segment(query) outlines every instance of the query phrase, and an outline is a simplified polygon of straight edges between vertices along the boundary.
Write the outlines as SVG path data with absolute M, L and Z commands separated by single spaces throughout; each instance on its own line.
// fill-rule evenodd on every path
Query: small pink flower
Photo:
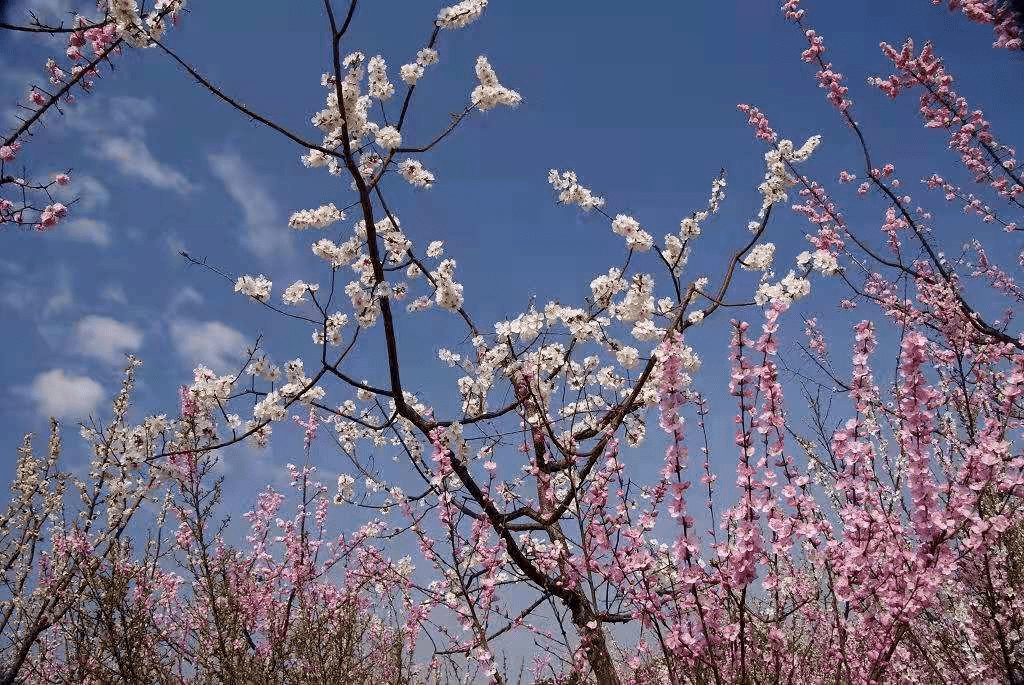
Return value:
M 21 147 L 21 146 L 18 142 L 14 142 L 9 145 L 0 146 L 0 161 L 9 162 L 14 160 Z

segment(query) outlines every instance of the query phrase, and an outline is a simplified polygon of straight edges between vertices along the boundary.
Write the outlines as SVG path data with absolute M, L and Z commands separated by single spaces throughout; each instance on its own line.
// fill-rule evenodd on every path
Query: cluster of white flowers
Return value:
M 630 216 L 622 214 L 618 214 L 613 220 L 611 225 L 613 232 L 625 238 L 628 247 L 642 252 L 649 250 L 653 247 L 653 237 L 647 232 L 642 230 L 638 221 L 634 218 Z
M 443 241 L 436 240 L 429 243 L 425 253 L 428 258 L 437 259 L 443 256 L 444 252 L 443 245 Z
M 404 82 L 410 85 L 415 85 L 424 74 L 426 67 L 438 62 L 438 52 L 432 48 L 424 48 L 418 51 L 415 62 L 403 65 L 400 69 L 400 76 Z
M 247 374 L 258 376 L 272 382 L 276 382 L 281 375 L 280 368 L 272 364 L 266 356 L 263 356 L 250 363 L 246 371 Z
M 358 51 L 345 57 L 343 64 L 347 72 L 339 88 L 334 75 L 324 74 L 321 79 L 321 85 L 327 89 L 325 108 L 316 113 L 311 119 L 311 123 L 324 133 L 322 147 L 329 150 L 335 150 L 344 145 L 343 135 L 347 131 L 349 138 L 348 142 L 351 148 L 359 147 L 364 137 L 374 135 L 379 127 L 368 118 L 368 113 L 373 100 L 372 95 L 362 95 L 361 88 L 365 56 Z M 337 159 L 310 153 L 302 158 L 306 166 L 327 166 L 332 173 L 341 173 L 341 168 Z M 341 102 L 339 102 L 339 89 L 341 93 Z
M 401 146 L 402 137 L 399 131 L 393 126 L 386 126 L 377 130 L 376 139 L 376 143 L 381 147 L 388 150 L 394 150 Z M 375 164 L 370 166 L 375 168 Z
M 384 160 L 379 153 L 369 150 L 359 155 L 357 167 L 359 174 L 365 179 L 369 180 L 375 175 L 382 165 Z
M 627 287 L 620 270 L 612 266 L 607 275 L 600 275 L 591 281 L 590 286 L 595 303 L 601 306 L 608 306 L 611 302 L 613 296 Z
M 545 327 L 545 316 L 531 307 L 529 311 L 521 314 L 511 321 L 497 323 L 495 329 L 499 339 L 507 339 L 514 335 L 519 337 L 521 342 L 528 344 L 537 338 Z
M 830 251 L 818 249 L 812 253 L 807 251 L 802 252 L 797 256 L 796 261 L 798 266 L 805 270 L 812 268 L 823 275 L 834 275 L 838 272 L 839 268 L 838 262 L 835 256 Z
M 367 328 L 372 327 L 376 322 L 379 311 L 379 300 L 375 297 L 357 281 L 352 281 L 346 285 L 344 292 L 349 298 L 356 316 L 357 323 L 362 327 Z
M 763 217 L 769 206 L 787 199 L 786 190 L 797 182 L 787 172 L 786 163 L 799 163 L 807 160 L 821 142 L 821 136 L 815 135 L 808 139 L 799 149 L 795 149 L 791 140 L 781 140 L 776 147 L 765 154 L 766 170 L 764 181 L 758 186 L 763 198 L 762 206 L 758 216 Z
M 436 270 L 431 272 L 435 285 L 435 300 L 439 307 L 451 310 L 457 310 L 462 307 L 464 301 L 462 285 L 455 281 L 454 277 L 456 262 L 452 259 L 446 259 L 441 262 Z
M 279 388 L 270 392 L 253 407 L 253 426 L 267 422 L 283 421 L 287 416 L 287 404 L 297 399 L 306 404 L 322 399 L 326 394 L 323 388 L 319 386 L 309 387 L 303 394 L 303 389 L 311 384 L 312 380 L 305 375 L 303 362 L 300 358 L 285 363 L 284 368 L 286 383 Z
M 308 168 L 316 168 L 328 165 L 332 160 L 332 158 L 320 150 L 310 149 L 308 153 L 302 156 L 301 160 L 304 166 Z M 335 168 L 341 169 L 335 165 Z
M 690 253 L 690 241 L 700 236 L 702 232 L 702 224 L 709 216 L 718 212 L 721 202 L 724 197 L 724 190 L 726 183 L 724 176 L 713 178 L 711 192 L 707 207 L 681 220 L 678 235 L 668 234 L 664 237 L 665 247 L 660 250 L 663 258 L 671 267 L 674 275 L 679 276 L 687 264 Z
M 348 322 L 348 316 L 340 312 L 336 312 L 328 317 L 326 321 L 326 339 L 324 330 L 318 328 L 313 331 L 312 337 L 315 344 L 322 345 L 325 341 L 331 345 L 336 346 L 342 344 L 342 331 L 344 327 Z
M 575 204 L 580 206 L 585 211 L 603 207 L 605 203 L 604 198 L 593 195 L 592 191 L 580 185 L 575 172 L 570 169 L 560 173 L 556 168 L 549 171 L 548 181 L 559 194 L 558 199 L 560 203 L 570 205 Z
M 370 59 L 368 63 L 368 73 L 369 95 L 383 101 L 388 99 L 395 93 L 395 87 L 389 80 L 386 73 L 386 62 L 379 54 Z
M 495 72 L 486 58 L 482 55 L 477 58 L 475 69 L 479 84 L 471 93 L 470 102 L 482 111 L 487 111 L 500 104 L 512 107 L 518 106 L 522 100 L 521 95 L 516 91 L 507 88 L 501 85 Z
M 788 304 L 809 294 L 810 290 L 810 281 L 797 275 L 792 270 L 782 280 L 774 284 L 766 281 L 761 283 L 755 293 L 754 299 L 756 304 L 763 305 L 772 302 L 783 302 Z
M 665 329 L 658 327 L 650 319 L 645 319 L 637 322 L 633 327 L 630 334 L 636 339 L 641 341 L 650 342 L 660 341 L 665 334 Z
M 307 209 L 298 211 L 292 214 L 288 222 L 289 227 L 297 230 L 308 229 L 324 229 L 332 224 L 345 218 L 344 214 L 332 203 L 321 206 L 315 209 Z
M 638 274 L 630 280 L 625 296 L 621 301 L 614 303 L 610 308 L 611 315 L 624 322 L 636 322 L 650 319 L 655 310 L 654 285 L 654 278 L 648 274 Z
M 229 375 L 217 376 L 217 374 L 207 367 L 200 365 L 194 369 L 194 382 L 188 389 L 190 399 L 195 402 L 200 412 L 216 409 L 219 402 L 226 401 L 231 394 L 235 376 Z
M 119 35 L 134 47 L 141 48 L 152 47 L 155 41 L 161 38 L 166 29 L 166 15 L 175 16 L 184 8 L 185 0 L 158 0 L 145 18 L 145 24 L 139 13 L 138 6 L 134 0 L 108 0 L 107 7 Z
M 751 271 L 768 271 L 771 267 L 774 257 L 776 246 L 772 243 L 768 242 L 759 244 L 753 247 L 742 260 L 741 264 L 742 268 Z
M 414 159 L 406 159 L 399 163 L 398 169 L 400 174 L 410 183 L 415 186 L 423 188 L 430 188 L 435 181 L 435 177 L 429 170 L 425 169 L 419 161 Z
M 639 363 L 639 352 L 636 348 L 629 346 L 624 346 L 615 352 L 616 359 L 625 369 L 634 369 Z
M 712 182 L 712 189 L 707 209 L 696 212 L 692 215 L 681 220 L 680 225 L 680 237 L 684 240 L 695 238 L 701 235 L 702 229 L 701 224 L 712 214 L 717 212 L 720 206 L 721 201 L 724 197 L 724 190 L 726 183 L 724 177 L 718 176 Z
M 479 18 L 487 5 L 489 0 L 464 0 L 452 6 L 442 8 L 437 15 L 436 23 L 438 27 L 451 29 L 464 27 Z
M 305 296 L 307 292 L 314 293 L 319 289 L 319 285 L 315 284 L 309 284 L 301 280 L 297 280 L 285 290 L 282 295 L 282 299 L 285 304 L 295 305 L 305 302 Z
M 343 501 L 350 500 L 354 497 L 354 492 L 355 478 L 348 474 L 340 474 L 337 480 L 337 492 L 335 498 L 335 502 L 339 504 Z
M 493 382 L 493 376 L 481 373 L 478 377 L 464 376 L 458 379 L 457 383 L 459 392 L 462 399 L 461 412 L 466 416 L 477 416 L 487 410 L 486 398 Z
M 690 252 L 690 248 L 678 236 L 671 234 L 667 234 L 664 239 L 665 246 L 661 251 L 662 256 L 668 264 L 672 265 L 674 275 L 678 276 L 686 266 Z
M 360 247 L 360 240 L 354 237 L 339 245 L 328 239 L 321 239 L 312 245 L 312 250 L 315 255 L 328 262 L 334 269 L 343 266 L 352 262 L 359 253 Z
M 246 295 L 263 302 L 268 302 L 271 292 L 272 282 L 261 274 L 258 276 L 244 275 L 239 277 L 235 284 L 234 291 Z

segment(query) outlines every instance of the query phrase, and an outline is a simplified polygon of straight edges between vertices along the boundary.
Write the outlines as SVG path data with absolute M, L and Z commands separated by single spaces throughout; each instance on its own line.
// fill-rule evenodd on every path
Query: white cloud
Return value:
M 75 346 L 81 354 L 112 364 L 122 364 L 126 353 L 138 350 L 142 346 L 143 332 L 136 327 L 108 317 L 91 315 L 83 318 L 75 325 Z
M 122 285 L 115 283 L 110 283 L 103 287 L 99 293 L 101 298 L 110 302 L 117 304 L 127 304 L 127 295 Z
M 95 154 L 102 159 L 113 162 L 123 175 L 137 177 L 160 189 L 171 190 L 184 194 L 192 190 L 193 186 L 183 174 L 159 161 L 155 158 L 142 137 L 130 137 L 105 136 L 101 140 Z
M 108 246 L 111 242 L 111 230 L 108 224 L 102 221 L 86 218 L 73 218 L 57 226 L 55 232 L 70 239 L 94 244 L 103 247 Z
M 29 10 L 33 12 L 43 21 L 63 21 L 66 25 L 70 25 L 73 18 L 74 10 L 79 9 L 90 10 L 90 2 L 80 2 L 69 0 L 33 0 L 29 2 L 23 0 L 12 3 L 11 12 L 16 23 L 27 24 L 30 19 Z
M 29 394 L 41 415 L 80 420 L 88 417 L 104 398 L 104 391 L 101 385 L 90 377 L 67 373 L 62 369 L 52 369 L 37 376 L 29 389 Z
M 247 338 L 237 330 L 218 321 L 200 322 L 188 319 L 175 319 L 170 322 L 170 334 L 176 352 L 183 361 L 191 366 L 203 364 L 222 374 L 237 371 L 236 367 L 243 361 L 242 356 L 249 345 Z
M 55 288 L 47 299 L 43 308 L 44 317 L 49 317 L 53 315 L 58 314 L 70 307 L 74 304 L 74 296 L 71 285 L 71 272 L 65 264 L 60 264 L 56 271 L 55 282 L 56 280 Z
M 14 277 L 0 283 L 0 305 L 16 310 L 23 315 L 41 325 L 75 304 L 71 280 L 71 273 L 66 264 L 58 263 L 51 269 L 27 271 L 19 267 L 9 269 L 0 267 L 0 273 L 9 274 Z
M 159 111 L 153 99 L 128 96 L 95 96 L 80 101 L 68 115 L 59 119 L 59 124 L 77 132 L 86 134 L 88 139 L 97 143 L 88 149 L 89 153 L 101 159 L 112 162 L 123 175 L 140 179 L 158 188 L 186 194 L 195 188 L 182 173 L 157 159 L 149 148 L 147 142 L 146 122 L 156 116 Z M 72 189 L 76 181 L 72 175 Z
M 237 153 L 227 152 L 207 156 L 213 173 L 223 182 L 228 194 L 242 209 L 244 221 L 241 243 L 250 252 L 263 259 L 277 259 L 294 253 L 294 247 L 288 235 L 287 229 L 276 204 L 264 184 Z
M 201 305 L 205 300 L 202 294 L 197 290 L 191 286 L 184 286 L 174 292 L 168 303 L 168 312 L 175 315 L 179 309 L 184 308 Z

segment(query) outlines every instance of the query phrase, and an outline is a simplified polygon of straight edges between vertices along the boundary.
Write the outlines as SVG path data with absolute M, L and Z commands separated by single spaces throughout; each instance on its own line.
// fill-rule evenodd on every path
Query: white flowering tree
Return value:
M 324 1 L 324 22 L 332 47 L 323 108 L 311 115 L 318 137 L 286 130 L 217 87 L 162 42 L 163 23 L 182 3 L 159 2 L 143 17 L 133 3 L 111 2 L 100 19 L 76 21 L 67 56 L 89 30 L 101 37 L 97 60 L 126 43 L 163 52 L 220 100 L 297 144 L 302 164 L 339 178 L 338 195 L 290 216 L 290 229 L 313 232 L 342 224 L 342 238 L 310 241 L 322 271 L 280 288 L 266 274 L 227 277 L 241 294 L 310 332 L 313 348 L 278 366 L 255 348 L 242 373 L 222 374 L 201 366 L 182 395 L 179 418 L 111 428 L 115 457 L 154 474 L 111 496 L 117 522 L 147 497 L 163 501 L 181 523 L 173 543 L 192 590 L 183 600 L 156 552 L 137 563 L 165 587 L 151 599 L 146 679 L 187 659 L 214 682 L 294 682 L 332 682 L 311 642 L 348 607 L 372 613 L 371 584 L 390 610 L 353 624 L 397 648 L 395 660 L 373 665 L 396 680 L 514 677 L 501 659 L 510 644 L 530 638 L 545 655 L 535 661 L 534 678 L 565 682 L 877 682 L 893 680 L 1022 682 L 1021 544 L 1024 461 L 1012 437 L 1020 429 L 1024 343 L 970 298 L 971 278 L 1019 303 L 1014 279 L 984 258 L 948 260 L 888 163 L 876 168 L 839 73 L 821 57 L 826 48 L 796 0 L 781 8 L 807 42 L 802 59 L 817 66 L 817 82 L 863 149 L 864 186 L 884 204 L 883 245 L 851 228 L 822 185 L 800 171 L 821 141 L 817 135 L 798 145 L 777 135 L 760 109 L 740 105 L 766 148 L 760 206 L 751 207 L 747 231 L 722 259 L 718 282 L 694 273 L 687 260 L 724 200 L 725 174 L 710 180 L 709 200 L 659 240 L 634 217 L 614 211 L 571 170 L 549 172 L 557 202 L 602 215 L 624 246 L 581 303 L 535 305 L 507 320 L 483 323 L 473 314 L 473 293 L 465 292 L 442 236 L 404 228 L 389 199 L 396 182 L 428 191 L 437 180 L 426 156 L 476 113 L 522 102 L 481 55 L 466 104 L 429 140 L 406 140 L 414 94 L 432 79 L 445 34 L 481 18 L 487 0 L 466 0 L 438 12 L 429 39 L 391 81 L 385 57 L 344 50 L 360 3 Z M 298 466 L 290 474 L 301 499 L 295 518 L 281 524 L 282 557 L 275 557 L 267 530 L 282 500 L 263 495 L 250 517 L 252 550 L 228 550 L 210 523 L 218 486 L 205 486 L 211 454 L 246 439 L 265 446 L 275 425 L 301 409 L 306 445 L 330 434 L 353 467 L 337 481 L 334 504 L 379 511 L 373 520 L 328 546 L 323 542 L 330 492 Z M 820 434 L 806 439 L 788 421 L 779 362 L 779 321 L 818 277 L 835 277 L 849 288 L 841 306 L 878 306 L 855 330 L 852 379 L 832 366 L 825 334 L 809 319 L 807 355 L 848 405 L 848 421 L 834 431 L 820 402 L 809 403 Z M 1013 154 L 954 90 L 940 60 L 908 44 L 883 48 L 895 73 L 871 82 L 890 96 L 918 88 L 927 127 L 947 129 L 963 164 L 1012 215 L 1024 190 Z M 732 322 L 730 391 L 736 398 L 736 502 L 718 503 L 706 402 L 693 381 L 702 361 L 687 341 L 690 329 L 729 308 L 763 320 L 757 338 L 741 320 Z M 444 310 L 453 328 L 438 335 L 439 361 L 460 372 L 456 385 L 412 393 L 403 362 L 402 323 L 430 308 Z M 35 669 L 81 651 L 62 616 L 97 616 L 70 603 L 62 614 L 31 609 L 6 672 L 13 683 L 23 663 Z M 811 222 L 808 250 L 782 257 L 769 239 L 773 216 L 794 190 L 802 199 L 792 207 Z M 970 19 L 995 24 L 999 47 L 1020 48 L 1016 16 L 1006 2 L 961 3 Z M 897 382 L 880 390 L 869 362 L 883 324 L 901 332 Z M 1012 219 L 937 174 L 928 182 L 984 220 L 1017 229 Z M 68 208 L 7 203 L 11 221 L 50 229 Z M 696 476 L 715 528 L 701 537 L 687 500 Z M 388 559 L 386 540 L 414 538 L 420 551 L 416 563 Z M 661 469 L 643 470 L 630 455 L 655 442 L 664 448 Z M 40 114 L 76 85 L 62 70 L 59 90 L 33 99 Z M 400 468 L 381 473 L 367 461 L 374 449 L 399 455 Z M 352 361 L 364 347 L 381 352 L 378 377 Z M 85 569 L 68 581 L 109 588 L 127 561 L 99 581 Z M 31 122 L 5 140 L 4 161 L 12 161 Z M 52 629 L 69 641 L 34 648 Z M 89 551 L 97 546 L 87 528 L 77 533 Z M 446 417 L 441 410 L 456 395 L 462 406 Z M 46 194 L 46 184 L 10 183 Z M 174 621 L 177 600 L 193 608 Z M 705 456 L 691 465 L 690 442 Z

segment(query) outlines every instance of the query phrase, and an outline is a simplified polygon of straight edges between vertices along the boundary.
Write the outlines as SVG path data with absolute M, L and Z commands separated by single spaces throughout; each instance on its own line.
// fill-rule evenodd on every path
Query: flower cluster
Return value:
M 315 209 L 300 210 L 292 214 L 288 222 L 289 227 L 297 230 L 310 229 L 323 229 L 345 218 L 344 214 L 332 203 L 321 206 Z
M 570 170 L 563 172 L 553 169 L 548 174 L 548 181 L 559 194 L 557 199 L 560 203 L 570 205 L 575 204 L 580 206 L 585 211 L 603 207 L 605 203 L 604 198 L 593 195 L 591 190 L 579 184 L 575 172 Z
M 471 104 L 483 111 L 487 111 L 500 104 L 512 107 L 518 106 L 522 99 L 518 92 L 507 88 L 501 85 L 494 71 L 486 57 L 480 55 L 476 61 L 475 71 L 480 84 L 472 91 L 470 98 Z
M 236 281 L 234 291 L 253 298 L 263 302 L 268 302 L 270 295 L 272 286 L 272 282 L 261 274 L 258 276 L 244 275 L 239 277 Z

